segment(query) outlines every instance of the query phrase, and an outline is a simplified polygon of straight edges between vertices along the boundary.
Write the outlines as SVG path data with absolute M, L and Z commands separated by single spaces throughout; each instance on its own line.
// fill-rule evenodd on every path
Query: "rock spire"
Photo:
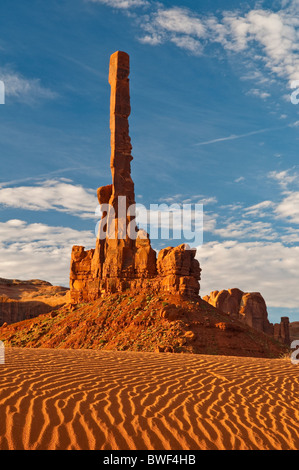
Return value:
M 109 76 L 109 83 L 111 88 L 110 105 L 111 156 L 110 163 L 112 178 L 112 184 L 101 187 L 96 191 L 102 214 L 95 249 L 86 251 L 83 246 L 74 246 L 72 252 L 70 280 L 70 287 L 71 303 L 94 300 L 106 293 L 111 292 L 123 291 L 127 289 L 140 290 L 150 288 L 157 291 L 162 290 L 180 294 L 190 297 L 198 295 L 199 289 L 200 269 L 199 264 L 195 257 L 196 250 L 187 249 L 186 244 L 175 248 L 170 247 L 160 251 L 157 259 L 156 251 L 152 249 L 148 235 L 142 230 L 138 230 L 135 223 L 135 203 L 134 184 L 131 177 L 132 146 L 129 134 L 130 96 L 129 81 L 130 63 L 128 53 L 117 51 L 110 57 Z

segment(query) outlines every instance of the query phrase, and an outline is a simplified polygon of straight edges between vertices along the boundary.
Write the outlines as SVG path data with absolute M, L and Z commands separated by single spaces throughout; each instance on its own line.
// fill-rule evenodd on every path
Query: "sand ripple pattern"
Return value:
M 299 449 L 299 367 L 286 359 L 264 359 L 237 357 L 120 352 L 85 350 L 24 349 L 6 348 L 5 364 L 0 365 L 0 449 L 20 450 L 89 449 L 153 450 L 240 449 Z

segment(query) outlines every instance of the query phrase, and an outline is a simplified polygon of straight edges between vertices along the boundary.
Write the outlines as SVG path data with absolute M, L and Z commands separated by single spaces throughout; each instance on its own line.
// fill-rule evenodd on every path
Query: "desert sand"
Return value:
M 289 359 L 272 359 L 184 354 L 80 350 L 5 348 L 5 364 L 0 365 L 0 450 L 66 450 L 70 449 L 121 450 L 203 450 L 299 449 L 299 366 L 293 365 Z

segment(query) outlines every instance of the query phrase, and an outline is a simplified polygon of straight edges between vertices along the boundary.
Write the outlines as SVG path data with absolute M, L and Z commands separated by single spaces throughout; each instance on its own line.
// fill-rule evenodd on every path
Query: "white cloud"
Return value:
M 53 91 L 42 86 L 39 79 L 28 79 L 17 73 L 12 71 L 5 68 L 1 68 L 0 71 L 0 80 L 4 81 L 5 87 L 5 96 L 9 98 L 11 97 L 17 101 L 24 102 L 28 104 L 32 104 L 36 103 L 39 99 L 53 99 L 57 97 L 57 93 Z
M 298 79 L 299 71 L 299 60 L 298 53 L 299 31 L 298 7 L 296 0 L 287 3 L 283 2 L 280 10 L 274 11 L 268 9 L 254 8 L 242 15 L 239 10 L 229 11 L 223 11 L 222 17 L 214 15 L 200 15 L 193 10 L 185 7 L 176 6 L 168 8 L 157 2 L 142 0 L 87 0 L 94 3 L 101 3 L 111 7 L 126 10 L 144 5 L 151 7 L 151 11 L 145 15 L 139 15 L 138 21 L 144 33 L 140 41 L 147 44 L 155 45 L 169 41 L 174 43 L 179 47 L 196 54 L 202 51 L 207 45 L 215 43 L 232 52 L 246 53 L 246 60 L 250 58 L 253 63 L 257 61 L 264 63 L 265 67 L 276 77 L 283 77 L 290 81 Z M 269 92 L 256 89 L 252 91 L 265 100 L 269 96 Z M 259 84 L 261 76 L 264 82 L 270 82 L 274 77 L 265 77 L 259 69 Z
M 175 7 L 168 9 L 159 9 L 157 13 L 154 16 L 154 22 L 158 28 L 162 30 L 177 34 L 182 34 L 188 36 L 194 37 L 201 38 L 206 36 L 206 29 L 200 18 L 193 13 L 189 10 L 185 8 Z
M 125 10 L 145 5 L 149 7 L 147 14 L 133 15 L 143 32 L 139 40 L 144 44 L 155 45 L 171 42 L 181 48 L 194 54 L 200 53 L 210 45 L 217 44 L 231 53 L 241 53 L 248 64 L 252 65 L 250 75 L 246 78 L 253 78 L 260 84 L 268 84 L 273 82 L 276 77 L 287 79 L 290 86 L 292 81 L 298 79 L 299 73 L 299 57 L 298 53 L 299 31 L 298 4 L 297 0 L 288 3 L 281 1 L 281 10 L 275 11 L 269 9 L 253 8 L 245 13 L 240 13 L 240 9 L 231 11 L 225 10 L 220 14 L 202 15 L 191 9 L 181 6 L 166 7 L 158 2 L 143 0 L 87 0 L 96 3 L 101 3 L 111 7 Z M 252 93 L 264 99 L 270 96 L 269 91 L 253 88 Z M 269 72 L 266 77 L 264 71 Z
M 259 203 L 246 208 L 245 207 L 244 211 L 248 217 L 249 215 L 253 216 L 257 216 L 262 217 L 266 215 L 270 215 L 268 214 L 273 212 L 268 210 L 275 208 L 275 203 L 269 200 L 267 200 Z
M 194 196 L 192 201 L 198 204 L 203 204 L 204 206 L 210 204 L 216 204 L 218 202 L 216 197 L 214 196 L 208 197 L 198 196 Z
M 298 244 L 299 242 L 299 234 L 298 229 L 291 227 L 289 227 L 285 229 L 285 234 L 280 237 L 281 242 L 285 244 Z
M 268 173 L 268 177 L 278 182 L 282 189 L 286 189 L 288 185 L 293 183 L 295 182 L 299 182 L 299 174 L 290 169 L 287 170 L 277 171 L 273 171 Z
M 278 204 L 275 210 L 275 211 L 277 215 L 280 219 L 284 219 L 291 223 L 298 224 L 299 224 L 299 192 L 291 192 Z
M 30 224 L 17 218 L 6 222 L 0 222 L 0 248 L 1 270 L 0 276 L 5 278 L 34 279 L 32 278 L 42 279 L 58 285 L 68 285 L 72 245 L 84 245 L 88 248 L 94 248 L 95 242 L 95 237 L 93 233 L 88 231 L 80 231 L 64 227 L 53 227 L 43 224 Z
M 210 212 L 209 212 L 204 209 L 203 214 L 203 233 L 214 233 L 215 230 L 217 225 L 218 214 Z
M 231 48 L 236 48 L 240 51 L 248 50 L 249 45 L 251 46 L 255 44 L 262 48 L 263 52 L 262 58 L 267 68 L 276 75 L 282 77 L 286 77 L 289 81 L 294 80 L 298 77 L 299 69 L 298 45 L 299 33 L 298 29 L 299 21 L 287 7 L 277 12 L 269 10 L 255 9 L 242 16 L 237 13 L 228 12 L 224 16 L 223 22 L 228 25 L 229 37 L 224 47 Z
M 179 7 L 174 7 L 167 9 L 164 8 L 159 5 L 157 10 L 150 15 L 144 16 L 140 22 L 142 29 L 146 32 L 143 36 L 139 38 L 140 42 L 147 44 L 154 45 L 160 44 L 164 42 L 169 41 L 175 44 L 180 48 L 184 49 L 193 53 L 194 55 L 202 52 L 203 46 L 199 39 L 200 39 L 206 36 L 206 29 L 200 18 L 187 8 Z
M 147 5 L 148 5 L 148 1 L 144 0 L 87 0 L 94 3 L 100 3 L 114 8 L 125 9 Z
M 175 195 L 167 197 L 161 198 L 160 197 L 159 202 L 169 204 L 191 204 L 189 203 L 196 204 L 201 204 L 205 205 L 218 203 L 217 202 L 217 198 L 214 196 L 204 196 L 199 194 L 187 196 L 182 194 L 175 194 Z
M 162 43 L 162 40 L 161 35 L 157 34 L 154 32 L 150 33 L 152 34 L 146 34 L 143 36 L 139 38 L 139 40 L 141 43 L 148 44 L 154 46 L 155 46 Z
M 145 33 L 140 39 L 141 42 L 154 45 L 169 41 L 181 48 L 196 54 L 201 53 L 203 46 L 201 39 L 206 38 L 208 30 L 203 21 L 192 11 L 184 7 L 177 7 L 165 8 L 158 4 L 158 8 L 149 15 L 146 15 L 140 22 L 140 24 Z
M 239 220 L 235 221 L 230 221 L 223 227 L 219 228 L 215 228 L 213 231 L 214 234 L 222 238 L 237 239 L 252 239 L 273 240 L 277 239 L 278 235 L 269 222 L 265 222 L 261 221 L 254 222 L 251 220 Z
M 258 291 L 264 296 L 268 307 L 278 307 L 297 308 L 299 303 L 298 277 L 299 251 L 299 246 L 286 247 L 280 242 L 248 242 L 240 243 L 236 241 L 226 241 L 222 243 L 216 242 L 207 243 L 197 249 L 197 257 L 202 267 L 201 295 L 203 296 L 214 290 L 219 290 L 237 287 L 247 292 Z
M 242 204 L 239 202 L 232 204 L 225 204 L 218 207 L 221 209 L 226 209 L 230 211 L 235 212 L 239 210 L 243 209 L 243 204 Z
M 138 20 L 145 33 L 140 39 L 144 43 L 155 45 L 169 41 L 174 43 L 179 47 L 197 54 L 209 45 L 216 43 L 231 52 L 246 54 L 247 63 L 259 64 L 259 70 L 252 73 L 258 74 L 258 83 L 271 83 L 274 77 L 286 78 L 290 83 L 299 77 L 299 58 L 298 53 L 299 31 L 299 22 L 298 15 L 294 15 L 295 3 L 284 4 L 280 10 L 275 12 L 268 9 L 255 8 L 244 14 L 239 11 L 224 11 L 221 18 L 214 15 L 203 16 L 190 9 L 178 6 L 167 8 L 152 2 L 152 12 Z M 270 96 L 267 90 L 253 89 L 251 93 L 264 99 Z M 261 70 L 260 64 L 265 64 L 265 70 L 269 70 L 272 76 L 265 77 Z
M 249 71 L 244 73 L 240 78 L 242 79 L 240 80 L 250 80 L 254 81 L 257 85 L 265 87 L 263 86 L 267 85 L 272 84 L 276 81 L 268 75 L 266 75 L 264 71 L 256 69 L 256 67 L 254 70 L 252 66 L 251 66 Z
M 247 94 L 255 96 L 260 98 L 264 100 L 270 97 L 271 96 L 270 93 L 254 88 L 256 89 L 253 89 L 249 90 Z
M 239 183 L 244 181 L 245 179 L 245 177 L 241 176 L 237 178 L 234 180 L 234 182 Z
M 44 182 L 38 185 L 32 186 L 0 187 L 0 203 L 5 207 L 9 207 L 37 211 L 42 211 L 55 210 L 59 212 L 63 212 L 83 218 L 94 218 L 98 202 L 94 190 L 84 188 L 79 185 L 74 185 L 71 181 L 62 179 L 45 180 Z
M 189 51 L 195 54 L 198 54 L 202 52 L 203 48 L 200 42 L 197 40 L 189 36 L 185 35 L 183 36 L 174 36 L 171 38 L 171 42 L 175 43 L 177 46 L 181 48 Z

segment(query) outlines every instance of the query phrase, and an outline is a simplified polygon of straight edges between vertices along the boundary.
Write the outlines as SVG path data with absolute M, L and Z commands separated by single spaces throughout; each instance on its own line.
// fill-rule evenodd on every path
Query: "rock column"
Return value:
M 130 99 L 129 78 L 130 66 L 128 53 L 117 51 L 110 57 L 109 74 L 109 83 L 111 88 L 110 103 L 110 116 L 111 150 L 110 166 L 112 175 L 112 184 L 98 188 L 97 192 L 98 200 L 102 210 L 102 216 L 95 249 L 86 251 L 83 247 L 77 246 L 73 247 L 71 266 L 70 286 L 72 303 L 95 300 L 103 293 L 121 291 L 129 288 L 133 289 L 145 290 L 150 286 L 157 291 L 163 290 L 188 296 L 197 296 L 199 291 L 200 268 L 198 262 L 195 258 L 195 250 L 189 250 L 182 246 L 176 248 L 168 248 L 160 258 L 158 275 L 156 253 L 151 246 L 148 234 L 136 227 L 134 210 L 135 204 L 134 184 L 131 175 L 132 147 L 129 133 Z
M 131 110 L 130 104 L 129 77 L 130 66 L 128 53 L 117 51 L 110 57 L 109 78 L 109 82 L 111 87 L 110 108 L 111 155 L 110 165 L 112 176 L 112 195 L 110 201 L 117 211 L 117 202 L 116 198 L 119 196 L 125 196 L 129 205 L 135 204 L 134 185 L 131 176 L 131 169 L 130 164 L 133 158 L 131 155 L 132 148 L 129 133 L 129 124 L 128 120 Z

